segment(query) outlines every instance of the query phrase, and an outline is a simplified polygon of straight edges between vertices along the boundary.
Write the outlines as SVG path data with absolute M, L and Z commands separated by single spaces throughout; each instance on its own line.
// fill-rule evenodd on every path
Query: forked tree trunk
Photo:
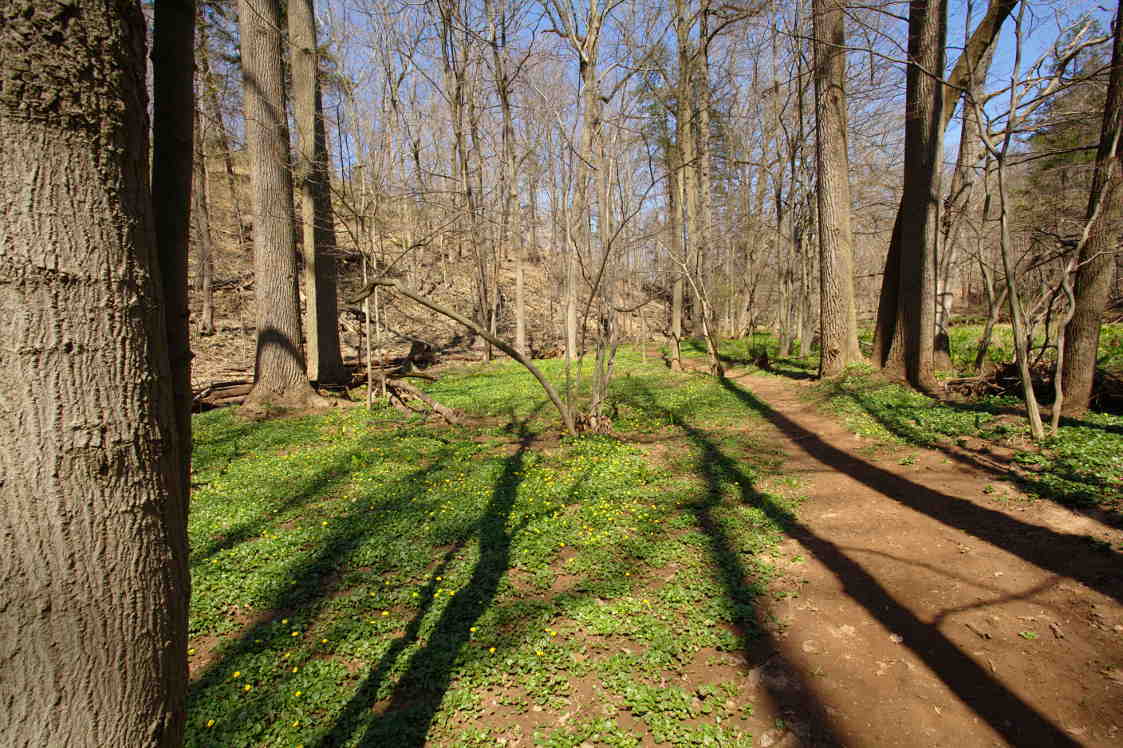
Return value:
M 278 0 L 239 0 L 239 12 L 247 144 L 250 161 L 254 224 L 254 271 L 257 312 L 257 334 L 254 387 L 243 405 L 253 411 L 269 406 L 300 407 L 320 403 L 308 380 L 302 342 L 294 226 L 294 216 L 282 58 L 283 50 L 280 30 L 284 25 Z
M 60 9 L 37 0 L 8 1 L 0 28 L 0 179 L 5 186 L 0 207 L 0 368 L 6 374 L 0 387 L 0 548 L 0 741 L 12 746 L 181 746 L 185 719 L 188 580 L 185 495 L 182 490 L 188 445 L 181 444 L 171 367 L 168 355 L 169 336 L 182 354 L 183 316 L 167 326 L 149 183 L 145 75 L 145 21 L 136 3 L 75 3 Z M 157 188 L 163 235 L 176 243 L 164 266 L 169 282 L 181 283 L 189 191 L 192 118 L 183 112 L 187 132 L 166 145 L 174 156 Z M 160 90 L 159 117 L 171 102 L 182 102 L 181 80 L 166 69 L 170 60 L 190 70 L 192 14 L 189 2 L 177 7 L 157 2 L 156 86 Z
M 295 117 L 299 135 L 299 154 L 298 167 L 303 223 L 303 269 L 306 309 L 307 366 L 309 379 L 322 383 L 340 383 L 348 378 L 340 350 L 337 299 L 335 221 L 330 192 L 330 176 L 319 74 L 319 58 L 313 0 L 288 0 L 288 13 L 292 66 L 292 81 Z
M 1064 413 L 1074 415 L 1086 411 L 1091 397 L 1102 320 L 1111 289 L 1113 258 L 1113 248 L 1117 245 L 1120 223 L 1123 218 L 1123 156 L 1120 132 L 1123 127 L 1123 5 L 1117 8 L 1113 34 L 1114 39 L 1110 76 L 1099 146 L 1086 218 L 1090 222 L 1087 240 L 1080 254 L 1074 289 L 1075 301 L 1072 318 L 1065 333 L 1067 343 L 1064 354 L 1062 376 L 1065 395 Z
M 838 0 L 815 0 L 813 8 L 817 145 L 816 157 L 818 184 L 817 194 L 820 260 L 820 377 L 838 376 L 849 364 L 861 359 L 857 337 L 853 282 L 851 207 L 849 180 L 847 117 L 845 85 L 845 48 L 844 11 Z

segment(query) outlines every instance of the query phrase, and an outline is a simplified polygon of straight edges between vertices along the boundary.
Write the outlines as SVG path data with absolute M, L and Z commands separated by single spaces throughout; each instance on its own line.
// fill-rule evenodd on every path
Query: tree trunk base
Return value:
M 272 392 L 258 387 L 252 389 L 239 409 L 240 414 L 248 418 L 256 419 L 274 416 L 293 411 L 321 410 L 335 406 L 335 402 L 318 394 L 309 384 L 307 387 L 299 387 L 283 393 Z

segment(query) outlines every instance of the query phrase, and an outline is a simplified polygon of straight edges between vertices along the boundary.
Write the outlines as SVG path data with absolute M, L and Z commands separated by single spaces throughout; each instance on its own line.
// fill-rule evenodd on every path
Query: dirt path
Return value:
M 1087 517 L 1045 502 L 997 502 L 983 490 L 996 477 L 969 468 L 937 451 L 909 447 L 872 458 L 868 445 L 804 398 L 801 383 L 770 376 L 738 376 L 734 381 L 765 404 L 754 404 L 780 432 L 787 457 L 783 472 L 800 477 L 809 497 L 783 550 L 794 596 L 776 604 L 782 661 L 757 676 L 791 683 L 791 697 L 813 721 L 760 741 L 762 745 L 835 744 L 862 746 L 1121 745 L 1123 741 L 1123 573 L 1120 555 L 1092 538 L 1108 538 L 1118 550 L 1123 534 Z

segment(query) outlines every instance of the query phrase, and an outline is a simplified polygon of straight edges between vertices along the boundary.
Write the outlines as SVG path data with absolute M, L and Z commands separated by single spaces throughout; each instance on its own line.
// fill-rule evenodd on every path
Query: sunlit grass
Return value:
M 618 361 L 610 406 L 623 439 L 611 437 L 557 438 L 558 419 L 527 372 L 510 363 L 462 367 L 426 387 L 434 396 L 481 419 L 472 427 L 430 426 L 386 408 L 343 410 L 315 417 L 247 423 L 226 409 L 197 416 L 191 531 L 194 591 L 190 626 L 196 674 L 189 703 L 189 746 L 328 745 L 493 745 L 520 715 L 543 715 L 531 738 L 546 746 L 637 745 L 651 736 L 673 745 L 750 745 L 746 710 L 727 706 L 741 685 L 710 683 L 688 699 L 651 706 L 644 691 L 709 651 L 736 652 L 745 642 L 730 627 L 754 631 L 756 605 L 775 573 L 769 555 L 796 500 L 790 488 L 768 490 L 778 457 L 752 433 L 762 422 L 738 397 L 710 378 L 672 372 L 627 350 Z M 574 683 L 593 677 L 604 703 L 559 727 L 557 715 L 571 709 Z M 564 383 L 562 362 L 542 362 L 549 376 Z M 612 715 L 627 711 L 636 718 L 628 729 Z M 721 532 L 721 553 L 708 532 Z

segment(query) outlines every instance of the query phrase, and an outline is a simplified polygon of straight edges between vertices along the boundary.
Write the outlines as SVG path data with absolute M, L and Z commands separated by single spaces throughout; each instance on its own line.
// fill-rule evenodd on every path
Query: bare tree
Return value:
M 986 13 L 975 29 L 944 85 L 939 72 L 943 70 L 946 33 L 946 0 L 910 0 L 908 83 L 906 93 L 906 145 L 904 187 L 886 261 L 875 329 L 873 360 L 890 374 L 924 390 L 934 388 L 935 259 L 938 236 L 937 216 L 941 196 L 939 162 L 942 155 L 943 136 L 953 112 L 955 101 L 995 39 L 1018 0 L 990 0 Z
M 340 348 L 336 286 L 336 260 L 335 219 L 331 200 L 329 166 L 320 81 L 320 60 L 313 0 L 289 0 L 287 7 L 291 48 L 293 101 L 299 140 L 299 158 L 297 162 L 297 181 L 300 187 L 303 222 L 303 268 L 306 305 L 306 335 L 309 379 L 323 383 L 344 382 L 348 375 L 343 365 Z
M 812 11 L 814 23 L 818 218 L 820 257 L 820 312 L 821 318 L 820 377 L 836 376 L 849 364 L 862 359 L 857 338 L 856 311 L 853 286 L 852 244 L 846 99 L 846 48 L 843 6 L 836 0 L 815 0 Z
M 254 279 L 257 310 L 257 336 L 254 385 L 244 405 L 252 409 L 271 406 L 300 407 L 319 402 L 308 380 L 302 341 L 294 228 L 294 216 L 284 80 L 281 31 L 283 20 L 278 0 L 239 0 L 240 31 L 247 144 L 249 153 L 253 196 Z

